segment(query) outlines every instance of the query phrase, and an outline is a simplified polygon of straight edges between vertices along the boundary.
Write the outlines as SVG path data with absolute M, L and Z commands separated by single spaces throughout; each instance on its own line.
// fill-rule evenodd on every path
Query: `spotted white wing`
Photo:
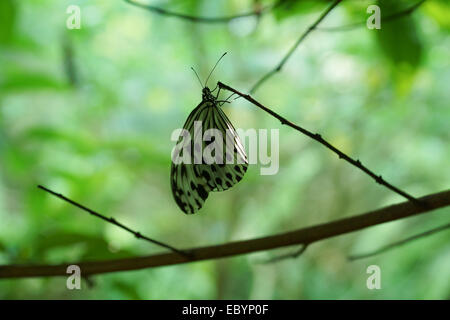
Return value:
M 182 156 L 183 150 L 192 150 L 189 154 L 190 164 L 182 163 L 176 164 L 172 162 L 171 173 L 171 187 L 175 201 L 182 211 L 188 214 L 194 213 L 202 207 L 210 192 L 227 190 L 237 183 L 243 178 L 248 166 L 248 161 L 243 146 L 235 129 L 221 108 L 213 101 L 202 101 L 190 114 L 183 128 L 189 132 L 191 139 L 185 140 L 180 136 L 177 144 L 178 150 L 174 152 Z M 194 163 L 195 150 L 199 148 L 202 152 L 208 147 L 213 149 L 218 146 L 221 152 L 213 155 L 214 159 L 207 156 L 201 158 L 198 164 Z M 208 129 L 216 129 L 220 132 L 221 140 L 213 139 L 209 141 L 203 141 L 203 136 L 208 137 Z M 197 121 L 201 121 L 202 129 L 195 132 L 193 124 Z M 200 141 L 201 145 L 194 143 Z

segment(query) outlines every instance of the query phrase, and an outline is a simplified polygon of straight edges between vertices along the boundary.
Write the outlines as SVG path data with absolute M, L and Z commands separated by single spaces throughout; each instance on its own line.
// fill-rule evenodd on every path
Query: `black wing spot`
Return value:
M 220 178 L 216 178 L 215 180 L 217 184 L 222 184 L 222 180 Z
M 231 188 L 232 186 L 232 184 L 228 181 L 226 181 L 226 184 L 228 188 Z
M 205 170 L 203 172 L 202 170 L 202 175 L 207 179 L 205 180 L 210 180 L 211 178 L 210 174 Z
M 191 181 L 190 184 L 191 189 L 196 190 L 197 188 L 195 184 Z
M 175 198 L 175 201 L 179 207 L 184 211 L 182 212 L 189 213 L 186 210 L 186 203 L 185 203 L 177 196 L 173 197 Z
M 205 201 L 208 196 L 208 192 L 206 192 L 206 191 L 202 185 L 199 185 L 198 188 L 198 192 L 200 197 Z
M 226 177 L 231 180 L 232 180 L 232 175 L 230 173 L 226 173 Z
M 235 164 L 234 169 L 240 173 L 242 173 L 240 166 L 236 165 Z

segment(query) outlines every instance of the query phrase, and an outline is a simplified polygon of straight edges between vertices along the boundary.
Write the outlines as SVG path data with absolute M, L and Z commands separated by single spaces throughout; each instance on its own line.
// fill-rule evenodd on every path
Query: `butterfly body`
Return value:
M 185 131 L 179 138 L 175 152 L 182 156 L 184 152 L 188 153 L 184 159 L 190 160 L 179 163 L 172 162 L 171 171 L 171 188 L 175 201 L 182 211 L 189 215 L 201 209 L 208 196 L 209 192 L 227 190 L 240 181 L 246 172 L 248 165 L 247 157 L 239 137 L 230 121 L 222 110 L 218 100 L 212 93 L 209 88 L 205 86 L 202 91 L 202 101 L 189 115 L 183 127 Z M 201 151 L 214 149 L 214 154 L 207 155 Z M 217 135 L 209 135 L 214 129 Z M 197 128 L 200 122 L 201 128 Z

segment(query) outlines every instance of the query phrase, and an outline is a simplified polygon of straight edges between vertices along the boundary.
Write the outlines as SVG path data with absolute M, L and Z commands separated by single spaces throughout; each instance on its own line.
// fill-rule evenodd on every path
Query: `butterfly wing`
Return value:
M 208 196 L 209 190 L 205 181 L 201 176 L 197 176 L 193 169 L 194 164 L 182 164 L 176 165 L 172 165 L 171 172 L 171 186 L 173 195 L 176 202 L 180 209 L 187 214 L 192 214 L 199 210 L 203 205 Z
M 194 155 L 192 152 L 188 155 L 190 158 L 190 164 L 184 163 L 183 162 L 176 164 L 172 161 L 171 170 L 171 188 L 175 201 L 182 211 L 188 214 L 196 213 L 203 205 L 208 196 L 208 192 L 212 190 L 208 186 L 206 179 L 194 170 Z M 182 129 L 189 131 L 190 137 L 194 137 L 194 122 L 206 119 L 209 113 L 214 106 L 213 103 L 202 101 L 191 113 L 188 117 Z M 185 139 L 180 135 L 177 145 L 182 150 L 194 150 L 194 143 L 195 139 Z M 183 156 L 183 151 L 180 152 L 176 151 L 181 156 Z
M 222 191 L 230 188 L 241 180 L 247 169 L 248 165 L 247 157 L 239 137 L 236 131 L 229 120 L 221 109 L 214 101 L 202 101 L 190 114 L 183 128 L 189 132 L 191 139 L 185 140 L 180 136 L 177 145 L 178 148 L 188 147 L 183 150 L 192 150 L 193 152 L 189 153 L 190 164 L 182 163 L 176 164 L 172 162 L 171 173 L 171 186 L 173 195 L 176 202 L 183 212 L 190 214 L 194 213 L 202 207 L 210 191 Z M 194 150 L 198 149 L 200 145 L 196 145 L 194 141 L 201 141 L 201 152 L 208 146 L 219 143 L 219 141 L 203 141 L 203 136 L 208 129 L 217 129 L 221 134 L 222 139 L 220 146 L 222 146 L 219 156 L 222 160 L 217 163 L 207 164 L 202 157 L 202 163 L 196 164 L 194 162 Z M 202 130 L 194 130 L 194 121 L 202 121 Z M 201 134 L 201 138 L 197 136 Z M 231 142 L 227 144 L 227 140 Z
M 215 107 L 213 110 L 213 115 L 205 125 L 206 129 L 214 128 L 219 130 L 223 138 L 221 144 L 223 152 L 220 158 L 222 159 L 222 163 L 202 164 L 196 165 L 194 169 L 198 175 L 202 175 L 206 180 L 210 189 L 213 191 L 223 191 L 232 187 L 242 179 L 248 167 L 248 161 L 241 141 L 235 129 L 225 114 L 220 107 Z M 213 141 L 212 144 L 218 143 L 217 141 Z M 227 143 L 228 140 L 232 143 Z

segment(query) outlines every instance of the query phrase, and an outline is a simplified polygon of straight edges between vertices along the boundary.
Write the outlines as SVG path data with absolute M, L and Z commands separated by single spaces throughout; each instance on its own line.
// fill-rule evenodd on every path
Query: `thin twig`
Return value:
M 371 257 L 399 247 L 409 243 L 415 240 L 421 239 L 422 238 L 445 230 L 450 228 L 450 223 L 445 225 L 432 229 L 422 233 L 417 234 L 402 240 L 389 244 L 371 252 L 363 254 L 350 255 L 347 259 L 351 261 L 355 260 Z
M 112 272 L 127 271 L 162 266 L 174 265 L 211 259 L 216 259 L 289 246 L 315 242 L 346 234 L 384 223 L 413 216 L 450 205 L 450 189 L 420 198 L 421 201 L 428 203 L 428 206 L 418 206 L 409 201 L 403 202 L 359 215 L 334 221 L 289 232 L 255 239 L 230 242 L 225 244 L 194 248 L 187 251 L 193 254 L 193 259 L 187 259 L 175 253 L 167 253 L 136 257 L 88 262 L 77 261 L 55 265 L 10 265 L 0 266 L 0 278 L 13 278 L 59 276 L 67 276 L 66 270 L 69 265 L 79 265 L 82 275 L 102 274 Z M 450 211 L 441 210 L 441 212 L 449 213 Z
M 400 18 L 411 14 L 423 4 L 426 0 L 420 0 L 420 1 L 410 7 L 407 8 L 398 12 L 392 14 L 385 17 L 381 16 L 381 21 L 382 23 L 389 22 L 396 20 Z M 320 27 L 316 28 L 317 30 L 330 32 L 339 31 L 348 31 L 353 30 L 360 27 L 366 26 L 366 21 L 361 21 L 363 22 L 357 22 L 345 25 L 332 27 Z
M 255 83 L 249 92 L 253 93 L 266 81 L 276 73 L 280 71 L 283 67 L 287 61 L 301 43 L 319 24 L 342 0 L 335 0 L 319 17 L 312 25 L 308 27 L 295 43 L 284 56 L 275 68 L 267 73 Z
M 78 75 L 77 68 L 75 63 L 75 59 L 74 48 L 72 43 L 68 37 L 63 39 L 62 50 L 63 48 L 63 55 L 64 71 L 65 71 L 68 82 L 72 87 L 77 87 L 78 85 Z
M 109 218 L 104 216 L 99 213 L 92 210 L 70 199 L 59 193 L 57 193 L 41 185 L 38 185 L 38 189 L 39 188 L 67 202 L 103 220 L 113 224 L 133 234 L 136 238 L 145 240 L 152 243 L 170 250 L 185 257 L 191 258 L 192 256 L 187 252 L 182 251 L 162 242 L 155 240 L 143 235 L 139 232 L 133 230 L 119 222 L 111 217 Z
M 300 132 L 318 142 L 323 145 L 330 150 L 337 154 L 339 158 L 344 160 L 361 170 L 371 177 L 379 184 L 384 186 L 407 199 L 412 201 L 417 204 L 420 204 L 416 198 L 394 186 L 383 179 L 381 175 L 377 175 L 373 172 L 363 165 L 359 159 L 355 160 L 343 152 L 338 149 L 322 138 L 320 134 L 311 132 L 291 122 L 260 103 L 247 94 L 244 94 L 233 88 L 221 82 L 218 82 L 218 86 L 223 89 L 233 92 L 237 94 L 274 117 L 279 120 L 281 124 L 286 125 Z
M 209 17 L 197 16 L 174 12 L 155 6 L 149 4 L 145 4 L 128 0 L 123 0 L 128 3 L 145 9 L 152 12 L 162 15 L 174 17 L 193 22 L 198 23 L 225 23 L 236 19 L 254 16 L 260 16 L 265 13 L 273 9 L 279 5 L 283 1 L 278 1 L 271 5 L 268 5 L 259 9 L 248 12 L 230 16 L 213 17 Z
M 270 264 L 282 261 L 282 260 L 291 259 L 295 259 L 302 255 L 306 250 L 308 246 L 308 244 L 304 243 L 306 244 L 302 244 L 300 248 L 293 252 L 288 253 L 275 256 L 263 261 L 258 262 L 261 264 Z
M 85 280 L 87 285 L 89 289 L 93 289 L 94 288 L 96 283 L 95 282 L 92 277 L 93 276 L 83 276 L 82 278 Z

